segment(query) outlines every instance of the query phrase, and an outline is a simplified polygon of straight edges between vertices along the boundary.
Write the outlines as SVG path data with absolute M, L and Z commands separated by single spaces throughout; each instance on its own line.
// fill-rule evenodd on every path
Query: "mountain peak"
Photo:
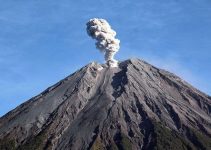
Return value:
M 197 149 L 201 148 L 210 149 L 211 125 L 211 101 L 210 97 L 196 89 L 172 73 L 157 68 L 140 59 L 134 58 L 119 62 L 118 67 L 110 67 L 94 62 L 87 65 L 30 100 L 24 103 L 1 118 L 0 119 L 0 149 L 6 148 L 13 143 L 13 148 L 26 149 L 98 149 L 169 149 L 173 146 L 176 149 Z M 175 138 L 175 141 L 170 140 Z

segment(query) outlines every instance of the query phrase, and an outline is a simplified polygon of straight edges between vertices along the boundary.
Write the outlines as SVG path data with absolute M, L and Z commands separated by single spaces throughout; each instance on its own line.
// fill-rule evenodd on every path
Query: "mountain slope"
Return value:
M 205 94 L 199 91 L 175 75 L 164 70 L 159 69 L 139 59 L 130 59 L 120 63 L 118 68 L 108 68 L 96 63 L 92 63 L 86 66 L 49 88 L 39 95 L 24 103 L 4 116 L 0 120 L 0 149 L 12 148 L 19 149 L 135 149 L 211 149 L 211 98 Z

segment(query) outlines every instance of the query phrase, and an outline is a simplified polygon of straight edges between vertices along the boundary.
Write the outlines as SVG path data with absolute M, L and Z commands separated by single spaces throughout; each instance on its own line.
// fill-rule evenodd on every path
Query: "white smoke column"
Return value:
M 107 63 L 110 67 L 117 67 L 118 65 L 118 61 L 113 58 L 115 54 L 116 54 L 120 47 L 119 45 L 120 41 L 121 40 L 115 39 L 116 33 L 115 31 L 111 29 L 111 27 L 106 20 L 102 19 L 94 18 L 92 20 L 91 18 L 87 24 L 87 31 L 88 35 L 97 40 L 96 44 L 96 48 L 97 48 L 102 52 L 104 53 L 104 56 Z

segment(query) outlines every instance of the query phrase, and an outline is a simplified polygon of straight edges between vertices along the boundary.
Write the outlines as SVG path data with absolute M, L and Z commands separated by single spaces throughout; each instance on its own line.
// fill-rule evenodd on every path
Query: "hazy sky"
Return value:
M 0 116 L 27 100 L 43 91 L 48 87 L 62 79 L 88 63 L 92 61 L 104 62 L 103 57 L 95 48 L 94 41 L 86 34 L 86 23 L 90 18 L 97 17 L 107 19 L 110 24 L 117 32 L 117 38 L 121 40 L 120 50 L 116 57 L 119 60 L 124 60 L 133 57 L 141 58 L 158 67 L 166 69 L 178 75 L 199 89 L 211 96 L 211 0 L 125 0 L 76 0 L 58 0 L 0 0 L 0 102 Z

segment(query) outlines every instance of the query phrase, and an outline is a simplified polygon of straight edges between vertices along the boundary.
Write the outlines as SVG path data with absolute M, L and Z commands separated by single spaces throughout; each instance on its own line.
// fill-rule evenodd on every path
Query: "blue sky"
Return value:
M 107 19 L 110 24 L 117 33 L 117 38 L 121 40 L 121 48 L 119 52 L 115 57 L 119 60 L 124 60 L 133 57 L 137 57 L 143 59 L 156 66 L 172 72 L 178 75 L 205 93 L 211 95 L 211 0 L 205 0 L 128 0 L 79 0 L 75 1 L 67 0 L 62 0 L 58 1 L 54 0 L 0 0 L 0 94 L 0 116 L 32 97 L 40 93 L 48 87 L 72 73 L 81 67 L 92 61 L 104 62 L 103 57 L 95 48 L 94 41 L 86 34 L 85 25 L 88 20 L 95 17 Z

